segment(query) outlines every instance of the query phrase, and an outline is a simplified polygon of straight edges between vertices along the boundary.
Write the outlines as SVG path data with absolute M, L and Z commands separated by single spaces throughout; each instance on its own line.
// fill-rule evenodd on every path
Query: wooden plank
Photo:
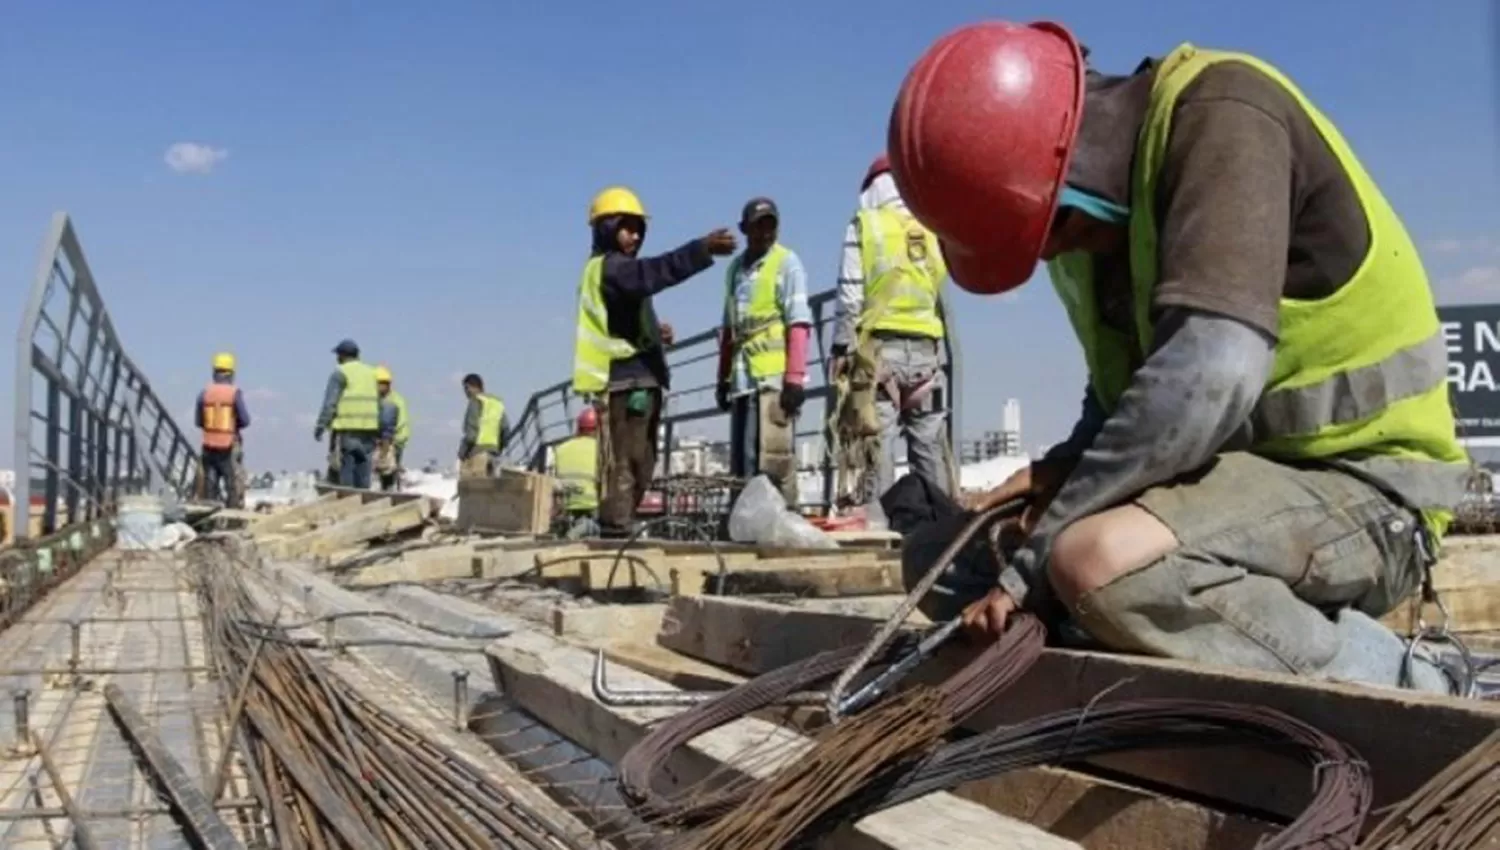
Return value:
M 348 581 L 348 586 L 356 588 L 373 586 L 399 581 L 433 581 L 451 578 L 469 578 L 475 576 L 475 561 L 483 558 L 472 555 L 455 554 L 445 556 L 416 559 L 400 559 L 363 568 Z
M 753 551 L 736 551 L 715 553 L 680 553 L 670 549 L 665 549 L 667 557 L 666 567 L 672 595 L 696 595 L 703 592 L 706 578 L 717 575 L 722 567 L 729 570 L 759 561 L 759 556 Z
M 394 504 L 399 504 L 420 499 L 429 498 L 420 493 L 397 491 L 385 491 L 373 489 L 348 487 L 324 483 L 315 484 L 315 489 L 318 493 L 340 497 L 357 496 L 366 504 L 385 499 L 389 500 Z
M 1205 699 L 1256 704 L 1279 709 L 1348 743 L 1369 761 L 1373 772 L 1377 807 L 1397 802 L 1500 726 L 1500 705 L 1475 701 L 1133 656 L 1048 648 L 1034 668 L 970 724 L 982 728 L 1088 705 L 1108 689 L 1105 699 L 1166 698 Z M 659 644 L 751 675 L 779 667 L 821 651 L 864 641 L 880 624 L 875 618 L 742 600 L 707 597 L 672 599 Z M 1224 748 L 1206 756 L 1203 750 L 1132 753 L 1090 760 L 1101 767 L 1177 789 L 1196 799 L 1213 799 L 1247 810 L 1293 815 L 1306 804 L 1307 768 L 1256 750 Z M 967 645 L 955 644 L 913 674 L 917 681 L 942 681 L 974 652 Z
M 776 561 L 764 561 L 747 569 L 737 569 L 724 576 L 723 595 L 787 594 L 808 598 L 832 598 L 891 594 L 903 590 L 902 568 L 899 562 L 874 563 L 861 565 L 816 565 L 816 559 L 809 559 L 807 566 L 782 568 L 772 566 Z
M 672 708 L 613 708 L 595 701 L 591 690 L 592 653 L 533 632 L 519 632 L 491 644 L 487 651 L 500 689 L 533 715 L 544 718 L 558 732 L 613 764 L 654 724 L 676 713 Z M 1079 845 L 997 814 L 977 804 L 939 792 L 869 816 L 839 830 L 819 846 L 831 848 L 899 848 L 903 850 L 990 850 L 996 847 L 1024 850 L 1078 849 Z M 764 759 L 745 761 L 748 755 L 772 745 L 793 755 L 810 744 L 806 738 L 758 719 L 741 719 L 705 734 L 673 753 L 660 777 L 665 789 L 689 787 L 713 774 L 764 777 L 772 770 Z M 621 688 L 671 688 L 667 683 L 618 667 L 613 682 Z
M 1450 627 L 1454 632 L 1470 634 L 1500 630 L 1500 536 L 1486 535 L 1474 537 L 1455 537 L 1445 541 L 1443 559 L 1434 567 L 1433 580 L 1441 602 L 1447 607 L 1451 618 Z M 1407 601 L 1385 616 L 1382 621 L 1400 634 L 1414 634 L 1420 613 L 1428 623 L 1434 625 L 1442 623 L 1443 616 L 1436 606 L 1428 606 L 1421 611 L 1420 594 L 1414 594 Z
M 383 500 L 372 503 L 359 513 L 330 526 L 276 543 L 281 557 L 317 556 L 416 527 L 425 522 L 431 511 L 430 503 L 423 499 L 392 505 Z
M 664 552 L 660 549 L 631 549 L 624 552 L 591 553 L 578 561 L 578 574 L 580 581 L 580 588 L 585 594 L 611 590 L 642 589 L 656 589 L 665 594 L 670 592 L 670 575 L 668 571 Z
M 576 606 L 559 606 L 553 609 L 553 631 L 556 636 L 584 645 L 595 646 L 614 641 L 652 642 L 660 629 L 667 605 L 661 603 L 644 604 L 623 604 Z
M 505 468 L 497 476 L 460 479 L 458 483 L 459 508 L 456 524 L 459 528 L 498 532 L 544 534 L 550 526 L 553 482 L 549 477 L 524 470 Z
M 357 497 L 328 494 L 313 502 L 297 506 L 284 511 L 266 515 L 250 527 L 251 534 L 257 537 L 275 533 L 292 532 L 300 533 L 310 529 L 319 523 L 331 522 L 360 511 L 364 502 Z

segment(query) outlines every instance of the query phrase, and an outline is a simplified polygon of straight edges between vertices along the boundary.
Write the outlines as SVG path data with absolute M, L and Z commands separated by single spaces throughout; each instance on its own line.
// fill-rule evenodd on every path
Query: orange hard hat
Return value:
M 889 122 L 887 147 L 896 184 L 910 211 L 939 237 L 952 279 L 962 288 L 980 294 L 999 294 L 1022 284 L 1032 275 L 1045 243 L 1077 138 L 1084 101 L 1084 57 L 1079 42 L 1065 27 L 1054 23 L 987 22 L 963 27 L 939 39 L 916 63 L 901 85 Z
M 861 192 L 868 188 L 871 183 L 878 175 L 891 171 L 889 156 L 884 153 L 880 153 L 872 162 L 867 170 L 861 185 Z
M 578 416 L 576 422 L 576 429 L 579 434 L 589 434 L 593 433 L 597 430 L 598 422 L 596 410 L 592 407 L 586 407 Z

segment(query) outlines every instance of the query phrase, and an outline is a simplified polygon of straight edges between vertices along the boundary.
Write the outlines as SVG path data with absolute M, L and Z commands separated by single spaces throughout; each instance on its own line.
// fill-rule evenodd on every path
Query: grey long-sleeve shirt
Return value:
M 328 381 L 322 406 L 317 420 L 316 427 L 324 430 L 328 429 L 336 415 L 337 406 L 346 385 L 346 379 L 342 371 L 335 369 Z
M 1053 539 L 1073 522 L 1114 506 L 1155 485 L 1201 466 L 1233 442 L 1249 442 L 1248 418 L 1260 396 L 1273 364 L 1274 341 L 1264 332 L 1238 320 L 1207 312 L 1174 308 L 1156 323 L 1157 346 L 1134 376 L 1112 415 L 1105 416 L 1092 393 L 1086 395 L 1083 415 L 1068 441 L 1047 454 L 1060 458 L 1076 452 L 1077 464 L 1036 526 L 1029 541 L 1000 574 L 1000 585 L 1019 605 L 1037 610 L 1053 592 L 1044 567 Z

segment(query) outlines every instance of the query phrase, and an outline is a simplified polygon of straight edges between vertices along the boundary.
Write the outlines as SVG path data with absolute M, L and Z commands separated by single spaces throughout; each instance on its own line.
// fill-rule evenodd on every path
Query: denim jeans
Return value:
M 371 488 L 372 463 L 375 450 L 376 436 L 375 432 L 338 432 L 334 436 L 339 448 L 339 484 L 342 486 L 366 489 Z

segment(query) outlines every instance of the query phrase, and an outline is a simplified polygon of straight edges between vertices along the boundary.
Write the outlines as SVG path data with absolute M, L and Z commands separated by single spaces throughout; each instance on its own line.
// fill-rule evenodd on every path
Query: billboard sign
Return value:
M 1500 446 L 1500 304 L 1446 306 L 1438 308 L 1448 359 L 1448 380 L 1455 406 L 1458 436 L 1468 446 Z

